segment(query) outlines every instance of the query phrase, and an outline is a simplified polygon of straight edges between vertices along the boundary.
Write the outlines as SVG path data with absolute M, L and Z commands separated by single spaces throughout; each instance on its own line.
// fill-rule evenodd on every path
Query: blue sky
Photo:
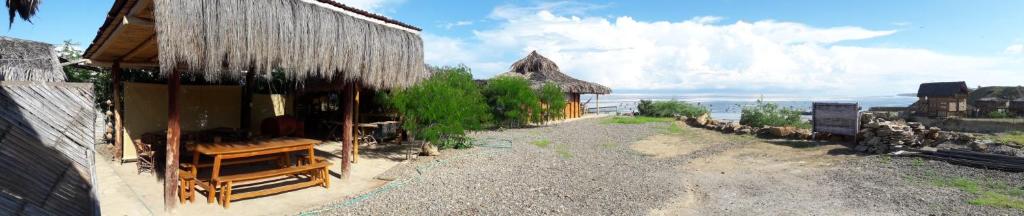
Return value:
M 357 0 L 341 1 L 421 27 L 428 62 L 434 64 L 465 64 L 473 68 L 476 78 L 487 78 L 503 71 L 514 61 L 534 49 L 559 63 L 564 72 L 577 77 L 606 84 L 619 91 L 743 94 L 840 95 L 845 96 L 886 95 L 915 91 L 917 83 L 929 81 L 965 80 L 971 85 L 1022 85 L 1024 78 L 1024 1 L 647 1 L 454 1 Z M 3 35 L 55 43 L 69 38 L 88 47 L 113 0 L 49 0 L 44 2 L 33 24 L 17 21 L 12 28 L 3 30 Z

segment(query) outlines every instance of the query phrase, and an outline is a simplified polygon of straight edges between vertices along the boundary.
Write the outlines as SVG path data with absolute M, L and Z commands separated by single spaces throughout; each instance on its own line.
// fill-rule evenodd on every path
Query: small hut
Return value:
M 548 82 L 552 82 L 558 85 L 566 94 L 568 101 L 565 112 L 565 117 L 568 119 L 581 117 L 585 112 L 585 107 L 581 103 L 580 94 L 595 94 L 595 102 L 598 112 L 600 108 L 599 99 L 599 95 L 611 93 L 611 89 L 602 85 L 580 80 L 569 76 L 561 72 L 557 64 L 533 50 L 530 54 L 512 64 L 509 72 L 500 74 L 497 76 L 515 76 L 522 77 L 530 81 L 533 88 L 539 88 Z
M 0 81 L 29 81 L 52 82 L 61 82 L 65 81 L 65 75 L 59 63 L 57 54 L 53 45 L 45 43 L 0 36 Z
M 122 120 L 122 77 L 123 69 L 157 70 L 166 80 L 165 94 L 147 94 L 141 98 L 166 98 L 166 159 L 164 176 L 171 179 L 178 175 L 179 157 L 185 120 L 193 113 L 179 107 L 193 99 L 190 95 L 204 95 L 201 89 L 191 93 L 181 86 L 182 77 L 190 77 L 215 82 L 223 79 L 238 80 L 245 84 L 240 94 L 240 115 L 231 117 L 242 129 L 249 128 L 246 121 L 252 114 L 252 87 L 258 77 L 270 77 L 272 72 L 279 72 L 301 84 L 332 85 L 321 89 L 332 89 L 342 94 L 343 115 L 336 120 L 342 127 L 342 176 L 347 176 L 353 152 L 353 107 L 358 107 L 359 88 L 382 90 L 410 86 L 427 77 L 423 56 L 423 46 L 419 28 L 388 18 L 329 0 L 270 0 L 264 1 L 230 0 L 186 1 L 176 0 L 115 0 L 92 44 L 84 54 L 93 66 L 111 68 L 112 74 L 116 150 L 125 144 Z M 170 209 L 176 205 L 178 181 L 164 181 L 164 207 Z M 205 186 L 216 190 L 217 185 Z M 162 121 L 159 117 L 148 120 Z
M 970 91 L 964 81 L 957 82 L 946 82 L 924 83 L 920 85 L 917 95 L 919 99 L 917 103 L 916 110 L 917 114 L 932 117 L 964 117 L 967 113 L 967 97 Z

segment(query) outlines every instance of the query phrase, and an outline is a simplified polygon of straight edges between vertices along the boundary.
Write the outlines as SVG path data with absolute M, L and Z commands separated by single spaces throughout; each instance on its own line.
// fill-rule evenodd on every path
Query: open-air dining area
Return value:
M 139 212 L 120 212 L 130 209 L 148 214 L 168 210 L 180 214 L 218 212 L 232 214 L 260 209 L 261 214 L 269 213 L 266 207 L 289 203 L 291 210 L 314 207 L 380 186 L 385 182 L 374 177 L 409 157 L 415 145 L 406 142 L 398 126 L 400 119 L 373 101 L 374 94 L 408 86 L 427 76 L 418 28 L 330 1 L 280 1 L 266 6 L 246 1 L 218 1 L 120 0 L 115 2 L 95 39 L 84 54 L 95 65 L 112 70 L 114 144 L 108 153 L 114 161 L 97 162 L 98 181 L 107 186 L 99 191 L 103 214 L 134 215 Z M 226 9 L 224 11 L 194 10 L 195 6 Z M 359 146 L 368 148 L 360 160 Z

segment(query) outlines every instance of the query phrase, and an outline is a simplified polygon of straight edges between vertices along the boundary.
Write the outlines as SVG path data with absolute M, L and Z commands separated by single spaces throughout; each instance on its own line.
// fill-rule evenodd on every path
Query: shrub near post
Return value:
M 567 104 L 565 94 L 559 86 L 553 83 L 548 82 L 539 89 L 537 93 L 540 103 L 547 106 L 543 108 L 542 115 L 545 122 L 564 117 L 564 111 Z
M 406 89 L 394 92 L 381 98 L 385 104 L 399 112 L 403 117 L 403 128 L 411 132 L 412 138 L 428 141 L 442 149 L 449 148 L 461 148 L 470 147 L 469 140 L 464 138 L 465 131 L 480 129 L 484 123 L 489 121 L 491 117 L 488 113 L 489 109 L 479 88 L 473 80 L 469 68 L 461 66 L 459 67 L 450 67 L 436 68 L 436 72 L 428 79 Z
M 487 85 L 484 91 L 488 102 L 493 109 L 494 116 L 500 124 L 510 127 L 520 127 L 527 124 L 542 122 L 540 101 L 535 93 L 530 87 L 530 83 L 526 79 L 519 77 L 502 76 L 490 80 Z
M 659 117 L 673 117 L 677 115 L 688 117 L 697 117 L 709 112 L 708 109 L 700 106 L 684 102 L 674 100 L 668 101 L 659 101 L 641 100 L 637 109 L 640 115 L 644 116 Z
M 811 126 L 808 123 L 801 120 L 801 111 L 790 109 L 780 107 L 776 104 L 764 101 L 759 99 L 754 107 L 746 107 L 742 109 L 740 124 L 754 127 L 775 126 L 790 126 L 802 128 L 808 128 Z

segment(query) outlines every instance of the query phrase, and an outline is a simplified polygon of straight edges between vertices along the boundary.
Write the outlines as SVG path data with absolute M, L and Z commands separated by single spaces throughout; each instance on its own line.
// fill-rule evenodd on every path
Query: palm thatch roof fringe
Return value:
M 22 19 L 26 21 L 31 23 L 31 19 L 36 13 L 40 4 L 40 0 L 7 0 L 6 5 L 8 8 L 9 23 L 9 27 L 13 26 L 13 23 L 15 19 L 15 15 L 17 15 Z
M 602 85 L 585 81 L 579 80 L 562 73 L 556 63 L 545 57 L 540 55 L 536 51 L 532 51 L 529 55 L 524 58 L 513 63 L 510 68 L 511 71 L 504 73 L 498 76 L 518 76 L 523 77 L 531 81 L 533 87 L 537 88 L 547 82 L 553 82 L 561 87 L 564 91 L 569 93 L 590 94 L 607 94 L 611 93 L 611 89 Z
M 65 80 L 65 75 L 62 69 L 59 65 L 57 54 L 53 45 L 45 43 L 18 39 L 0 36 L 0 81 L 32 81 L 55 82 L 61 82 Z
M 155 0 L 156 29 L 161 72 L 166 74 L 180 66 L 190 73 L 200 73 L 209 80 L 215 80 L 221 77 L 239 78 L 242 74 L 238 72 L 252 68 L 258 71 L 267 71 L 277 68 L 283 69 L 289 78 L 300 80 L 315 78 L 332 80 L 361 81 L 366 87 L 387 89 L 407 87 L 426 77 L 426 71 L 423 60 L 423 42 L 417 32 L 393 26 L 385 21 L 375 21 L 354 17 L 354 13 L 325 3 L 310 0 L 292 1 L 281 0 L 263 1 L 236 0 L 198 1 Z

